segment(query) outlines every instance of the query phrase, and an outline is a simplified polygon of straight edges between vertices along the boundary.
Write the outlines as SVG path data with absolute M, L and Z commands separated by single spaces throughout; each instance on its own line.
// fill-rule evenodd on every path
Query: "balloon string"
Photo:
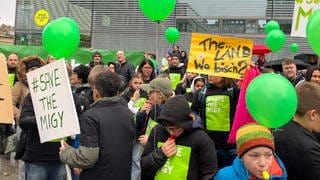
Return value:
M 158 56 L 159 58 L 158 53 L 158 25 L 160 22 L 160 20 L 157 24 L 156 22 L 156 44 L 155 42 L 156 46 L 156 56 L 155 61 L 157 61 Z M 157 108 L 155 107 L 154 106 L 155 110 L 155 114 L 157 114 Z M 155 81 L 155 86 L 157 89 L 157 81 Z M 156 72 L 156 68 L 157 68 L 156 66 L 155 70 Z M 155 118 L 154 116 L 153 118 Z

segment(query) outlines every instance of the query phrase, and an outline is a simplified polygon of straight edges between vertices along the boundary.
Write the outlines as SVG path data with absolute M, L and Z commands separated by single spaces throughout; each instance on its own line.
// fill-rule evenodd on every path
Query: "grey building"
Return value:
M 16 17 L 16 33 L 15 44 L 36 45 L 41 45 L 41 33 L 44 27 L 38 27 L 34 22 L 33 16 L 37 10 L 44 9 L 48 11 L 50 16 L 50 20 L 63 16 L 67 16 L 76 20 L 80 26 L 81 36 L 81 46 L 99 49 L 117 50 L 118 49 L 138 51 L 153 52 L 157 54 L 159 60 L 168 51 L 172 51 L 172 45 L 166 41 L 164 33 L 167 28 L 171 26 L 176 26 L 181 32 L 180 39 L 175 43 L 180 45 L 180 49 L 189 50 L 191 35 L 192 32 L 206 33 L 216 34 L 254 39 L 256 43 L 264 43 L 265 35 L 264 30 L 264 26 L 269 19 L 277 20 L 280 24 L 282 30 L 286 33 L 287 37 L 286 47 L 279 52 L 273 53 L 271 59 L 295 56 L 288 48 L 291 43 L 298 43 L 300 47 L 299 53 L 313 53 L 307 43 L 305 38 L 296 38 L 290 37 L 291 25 L 294 4 L 294 0 L 247 0 L 243 1 L 235 0 L 177 0 L 176 7 L 169 17 L 159 24 L 153 22 L 144 16 L 139 7 L 138 0 L 17 0 Z

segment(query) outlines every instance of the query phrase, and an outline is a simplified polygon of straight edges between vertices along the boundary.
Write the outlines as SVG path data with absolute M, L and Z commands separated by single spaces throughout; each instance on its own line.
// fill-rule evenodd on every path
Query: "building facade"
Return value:
M 138 0 L 59 0 L 52 1 L 41 0 L 17 0 L 16 17 L 16 32 L 15 44 L 36 45 L 41 45 L 41 33 L 43 28 L 36 25 L 33 18 L 36 11 L 40 9 L 44 9 L 48 11 L 50 16 L 50 20 L 63 16 L 67 16 L 74 19 L 78 22 L 81 33 L 81 46 L 102 49 L 115 50 L 119 49 L 136 51 L 155 52 L 159 60 L 167 51 L 171 51 L 173 45 L 166 41 L 164 33 L 167 28 L 173 26 L 177 27 L 181 33 L 180 38 L 176 43 L 180 45 L 180 49 L 189 51 L 191 36 L 192 32 L 216 34 L 220 35 L 240 37 L 254 39 L 256 43 L 264 43 L 265 36 L 264 27 L 268 20 L 273 19 L 279 22 L 282 30 L 286 33 L 287 37 L 286 46 L 280 52 L 272 53 L 272 59 L 295 56 L 290 51 L 289 47 L 291 43 L 297 43 L 300 47 L 299 53 L 312 53 L 312 52 L 305 38 L 296 38 L 290 37 L 291 26 L 294 4 L 295 0 L 248 0 L 244 1 L 234 0 L 177 0 L 176 7 L 169 17 L 158 24 L 145 17 L 141 11 L 138 4 Z

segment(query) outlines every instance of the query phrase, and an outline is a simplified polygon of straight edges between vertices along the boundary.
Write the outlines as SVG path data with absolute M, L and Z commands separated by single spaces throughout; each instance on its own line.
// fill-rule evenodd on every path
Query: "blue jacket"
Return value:
M 219 170 L 217 174 L 215 175 L 214 180 L 226 180 L 230 179 L 237 180 L 248 180 L 251 174 L 250 173 L 245 167 L 241 160 L 240 160 L 238 156 L 233 162 L 233 166 L 229 166 Z M 270 180 L 286 180 L 287 178 L 287 173 L 285 168 L 281 160 L 276 156 L 278 162 L 283 171 L 283 175 L 279 177 L 280 176 L 274 176 L 270 175 Z

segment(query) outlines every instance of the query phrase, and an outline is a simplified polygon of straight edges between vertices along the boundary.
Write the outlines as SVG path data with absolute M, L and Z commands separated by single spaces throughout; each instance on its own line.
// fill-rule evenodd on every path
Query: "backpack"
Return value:
M 93 102 L 92 92 L 93 94 L 91 87 L 87 86 L 83 86 L 78 88 L 74 91 L 75 98 L 77 98 L 77 104 L 78 102 L 81 108 L 81 112 L 83 112 L 89 108 L 91 103 Z

